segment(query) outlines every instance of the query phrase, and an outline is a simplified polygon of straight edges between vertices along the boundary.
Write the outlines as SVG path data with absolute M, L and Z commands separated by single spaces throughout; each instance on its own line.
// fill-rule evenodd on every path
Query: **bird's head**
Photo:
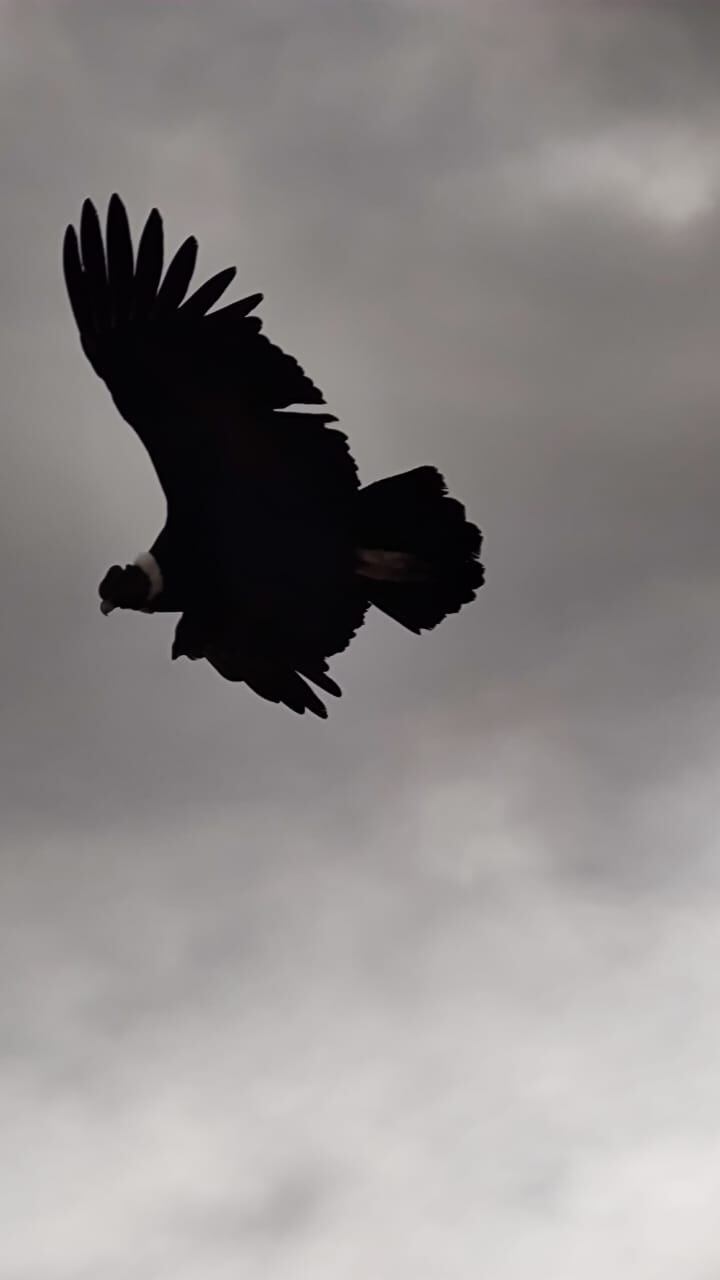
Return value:
M 123 567 L 116 565 L 109 569 L 99 586 L 99 594 L 101 598 L 101 611 L 105 616 L 117 608 L 152 612 L 157 605 L 150 603 L 163 594 L 165 584 L 162 571 L 155 555 L 150 550 L 139 555 L 133 564 Z
M 99 593 L 101 600 L 101 611 L 105 616 L 117 608 L 141 610 L 147 609 L 151 596 L 152 583 L 149 576 L 140 565 L 133 564 L 123 567 L 116 565 L 109 569 L 99 586 Z

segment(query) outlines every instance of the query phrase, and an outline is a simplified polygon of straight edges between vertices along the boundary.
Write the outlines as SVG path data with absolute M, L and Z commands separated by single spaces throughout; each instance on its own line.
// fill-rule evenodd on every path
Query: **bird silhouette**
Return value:
M 109 201 L 104 237 L 95 205 L 84 201 L 78 231 L 69 225 L 64 239 L 64 275 L 83 350 L 120 412 L 145 444 L 166 497 L 166 520 L 152 547 L 132 564 L 111 566 L 100 585 L 101 608 L 181 613 L 172 647 L 172 658 L 204 659 L 229 681 L 244 682 L 262 697 L 301 713 L 328 714 L 314 687 L 334 697 L 342 692 L 328 674 L 328 658 L 346 648 L 373 605 L 414 633 L 429 629 L 473 599 L 482 581 L 481 536 L 434 466 L 421 466 L 361 488 L 347 440 L 328 413 L 307 408 L 324 405 L 324 397 L 296 360 L 268 341 L 254 312 L 263 297 L 258 293 L 212 310 L 235 276 L 234 267 L 219 272 L 186 297 L 197 259 L 197 240 L 186 238 L 164 271 L 163 223 L 156 208 L 148 216 L 135 253 L 125 206 L 116 194 Z

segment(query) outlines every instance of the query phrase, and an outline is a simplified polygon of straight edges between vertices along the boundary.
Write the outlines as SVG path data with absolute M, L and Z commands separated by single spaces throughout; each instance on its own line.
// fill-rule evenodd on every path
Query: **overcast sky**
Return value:
M 720 1272 L 717 1195 L 720 1166 L 720 581 L 720 12 L 707 0 L 182 0 L 0 0 L 0 531 L 0 825 L 0 1249 L 3 1280 L 578 1280 L 713 1280 Z M 125 197 L 135 227 L 157 203 L 172 241 L 196 233 L 202 274 L 237 262 L 239 294 L 262 290 L 267 331 L 303 362 L 349 433 L 364 481 L 422 463 L 437 463 L 484 531 L 488 580 L 477 603 L 420 640 L 376 615 L 332 667 L 345 692 L 326 723 L 293 717 L 195 664 L 169 662 L 173 619 L 98 613 L 96 589 L 106 569 L 151 544 L 163 515 L 151 463 L 83 358 L 60 279 L 60 237 L 87 194 L 103 204 L 114 189 Z

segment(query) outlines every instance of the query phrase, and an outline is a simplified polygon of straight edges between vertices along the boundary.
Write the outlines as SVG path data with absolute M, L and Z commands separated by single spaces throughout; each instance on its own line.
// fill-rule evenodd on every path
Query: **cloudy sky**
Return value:
M 720 1157 L 720 581 L 720 14 L 705 0 L 460 0 L 122 0 L 0 0 L 0 290 L 1 524 L 0 1229 L 5 1280 L 520 1280 L 545 1274 L 560 1280 L 713 1280 L 720 1271 L 716 1210 Z M 436 462 L 485 531 L 488 581 L 477 604 L 421 640 L 375 616 L 332 668 L 346 691 L 325 725 L 270 706 L 196 665 L 169 662 L 172 619 L 99 615 L 95 588 L 108 565 L 150 545 L 163 514 L 151 464 L 83 359 L 60 282 L 59 240 L 87 194 L 102 202 L 117 188 L 136 223 L 158 203 L 171 240 L 198 234 L 203 273 L 237 262 L 240 292 L 264 291 L 267 330 L 305 363 L 349 434 L 364 477 Z

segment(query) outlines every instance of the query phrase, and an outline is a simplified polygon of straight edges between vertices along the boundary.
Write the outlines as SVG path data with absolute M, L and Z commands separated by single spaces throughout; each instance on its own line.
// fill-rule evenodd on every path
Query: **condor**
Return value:
M 212 311 L 235 275 L 234 267 L 219 272 L 186 298 L 197 256 L 197 241 L 188 237 L 163 273 L 163 224 L 158 210 L 151 211 L 134 252 L 126 209 L 116 194 L 109 202 L 104 238 L 96 208 L 86 199 L 77 232 L 69 225 L 64 240 L 64 274 L 84 353 L 149 453 L 166 498 L 166 521 L 152 547 L 132 564 L 111 567 L 100 584 L 101 609 L 106 615 L 116 608 L 180 613 L 171 656 L 206 660 L 227 680 L 246 683 L 256 694 L 300 713 L 328 714 L 312 686 L 337 697 L 341 690 L 328 674 L 328 658 L 346 648 L 373 604 L 414 633 L 429 629 L 473 599 L 484 578 L 479 559 L 481 536 L 434 467 L 423 466 L 360 488 L 356 466 L 334 416 L 290 407 L 324 405 L 324 397 L 296 361 L 266 339 L 253 312 L 263 298 L 258 293 Z

